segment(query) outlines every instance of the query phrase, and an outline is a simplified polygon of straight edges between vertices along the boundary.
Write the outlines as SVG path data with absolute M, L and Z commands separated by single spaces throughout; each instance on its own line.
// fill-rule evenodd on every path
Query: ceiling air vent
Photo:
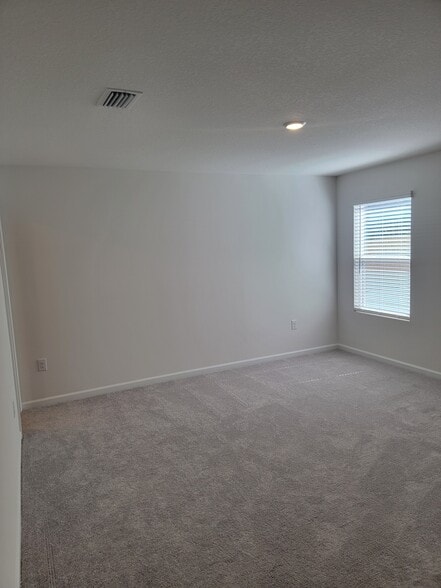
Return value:
M 132 105 L 139 97 L 143 93 L 139 91 L 134 91 L 110 88 L 107 88 L 103 94 L 98 101 L 98 105 L 113 108 L 125 109 Z

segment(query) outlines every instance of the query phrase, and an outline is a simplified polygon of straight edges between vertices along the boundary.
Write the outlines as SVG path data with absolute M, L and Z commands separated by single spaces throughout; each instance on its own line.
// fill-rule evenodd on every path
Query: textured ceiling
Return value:
M 164 170 L 338 174 L 355 168 L 441 147 L 441 1 L 435 0 L 0 0 L 0 163 L 115 167 Z M 120 111 L 94 106 L 96 101 L 106 86 L 141 90 L 145 93 L 132 109 Z M 296 117 L 309 121 L 305 129 L 295 134 L 281 130 L 281 123 Z

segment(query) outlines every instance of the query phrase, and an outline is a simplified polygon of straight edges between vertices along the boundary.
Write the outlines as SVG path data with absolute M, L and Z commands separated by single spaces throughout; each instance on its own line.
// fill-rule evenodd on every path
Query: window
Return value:
M 405 319 L 410 318 L 410 276 L 411 254 L 411 210 L 412 196 L 408 196 L 358 205 L 354 205 L 354 310 Z

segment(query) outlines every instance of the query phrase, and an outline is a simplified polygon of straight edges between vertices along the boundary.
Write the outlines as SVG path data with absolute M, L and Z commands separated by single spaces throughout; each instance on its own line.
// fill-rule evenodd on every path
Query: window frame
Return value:
M 411 322 L 412 312 L 412 280 L 413 250 L 414 216 L 413 212 L 414 198 L 414 191 L 412 190 L 407 193 L 393 196 L 383 197 L 378 197 L 353 203 L 352 208 L 352 301 L 353 311 L 361 315 L 375 316 L 381 318 L 387 318 L 407 323 Z M 355 303 L 355 228 L 354 216 L 355 207 L 362 205 L 367 205 L 382 202 L 386 202 L 405 198 L 411 198 L 410 244 L 409 277 L 409 316 L 398 313 L 386 312 L 360 308 L 356 308 Z

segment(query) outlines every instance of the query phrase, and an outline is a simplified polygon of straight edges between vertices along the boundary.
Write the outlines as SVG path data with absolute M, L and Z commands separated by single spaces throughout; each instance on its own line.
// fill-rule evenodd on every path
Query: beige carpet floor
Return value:
M 351 587 L 441 587 L 441 381 L 338 351 L 334 351 L 187 379 L 31 411 L 24 413 L 23 474 L 23 529 L 22 574 L 24 588 L 247 587 Z

